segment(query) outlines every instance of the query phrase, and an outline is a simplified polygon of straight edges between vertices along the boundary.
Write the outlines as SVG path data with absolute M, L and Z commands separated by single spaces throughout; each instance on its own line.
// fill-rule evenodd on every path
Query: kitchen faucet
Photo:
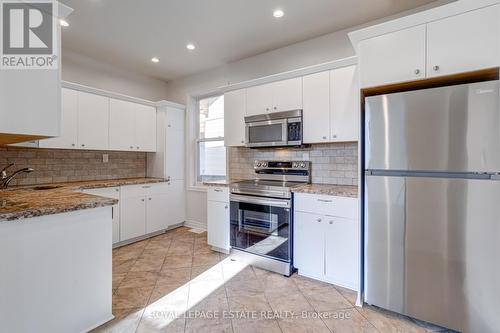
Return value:
M 20 169 L 14 172 L 9 176 L 7 174 L 7 170 L 15 164 L 12 163 L 0 171 L 0 188 L 5 189 L 8 187 L 10 182 L 18 175 L 22 173 L 30 173 L 34 171 L 34 169 L 32 168 L 27 167 L 27 168 Z

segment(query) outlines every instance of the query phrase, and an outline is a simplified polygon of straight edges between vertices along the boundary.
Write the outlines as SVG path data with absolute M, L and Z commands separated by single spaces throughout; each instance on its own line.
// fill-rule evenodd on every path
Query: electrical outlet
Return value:
M 109 154 L 103 154 L 102 157 L 102 162 L 104 163 L 108 163 L 109 161 Z

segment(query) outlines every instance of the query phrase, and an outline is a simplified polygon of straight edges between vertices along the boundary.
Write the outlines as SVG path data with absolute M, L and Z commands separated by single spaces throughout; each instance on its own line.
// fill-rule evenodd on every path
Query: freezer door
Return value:
M 368 177 L 366 256 L 366 302 L 458 331 L 469 332 L 498 332 L 500 321 L 498 314 L 500 307 L 500 263 L 497 256 L 500 251 L 500 206 L 497 201 L 500 196 L 500 182 L 480 180 L 422 178 Z M 395 195 L 396 188 L 403 195 Z M 392 237 L 390 242 L 383 238 Z M 380 276 L 387 276 L 384 281 Z
M 366 99 L 365 135 L 366 149 L 366 168 L 378 170 L 403 170 L 447 172 L 496 172 L 500 170 L 500 125 L 499 84 L 497 80 L 472 84 L 446 87 L 370 97 Z

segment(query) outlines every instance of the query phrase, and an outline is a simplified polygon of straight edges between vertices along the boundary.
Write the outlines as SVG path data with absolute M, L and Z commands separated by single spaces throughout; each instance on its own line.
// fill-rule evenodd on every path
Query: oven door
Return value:
M 231 227 L 230 236 L 231 246 L 236 249 L 242 250 L 250 253 L 287 262 L 291 262 L 291 241 L 290 237 L 291 227 L 291 200 L 287 200 L 231 194 L 230 213 L 230 219 Z
M 288 143 L 288 124 L 287 119 L 280 119 L 278 120 L 272 120 L 246 123 L 246 145 L 249 147 L 258 147 L 281 146 L 286 146 Z

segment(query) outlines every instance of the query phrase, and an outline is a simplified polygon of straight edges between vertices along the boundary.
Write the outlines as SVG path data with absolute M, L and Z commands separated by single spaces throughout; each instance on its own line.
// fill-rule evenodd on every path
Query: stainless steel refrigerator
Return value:
M 365 102 L 365 195 L 364 200 L 365 302 L 451 329 L 466 332 L 500 332 L 500 175 L 500 117 L 498 80 L 368 97 Z

